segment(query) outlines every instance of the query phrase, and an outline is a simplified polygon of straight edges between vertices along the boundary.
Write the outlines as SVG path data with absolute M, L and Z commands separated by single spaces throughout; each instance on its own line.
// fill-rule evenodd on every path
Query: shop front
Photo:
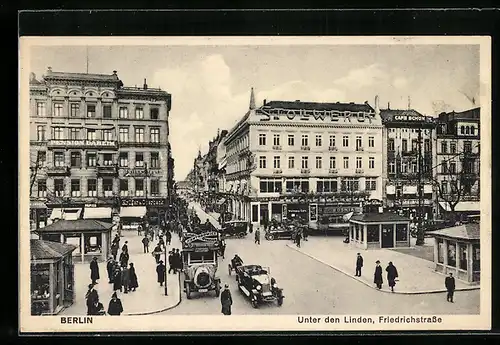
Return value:
M 411 220 L 393 213 L 364 213 L 354 215 L 350 218 L 349 239 L 350 246 L 363 249 L 410 247 L 409 224 Z
M 72 252 L 77 248 L 73 245 L 34 239 L 30 239 L 31 265 L 31 315 L 53 315 L 57 314 L 66 307 L 70 306 L 74 301 L 74 267 L 72 259 Z
M 46 205 L 43 201 L 37 200 L 30 200 L 30 229 L 33 230 L 43 227 L 47 225 L 47 218 L 48 210 Z
M 457 221 L 465 221 L 471 216 L 476 216 L 480 215 L 480 201 L 461 201 L 456 204 L 453 211 L 452 210 L 449 202 L 440 201 L 439 204 L 441 212 L 441 218 L 446 219 L 453 219 Z
M 168 199 L 164 197 L 152 197 L 148 198 L 121 198 L 121 205 L 119 214 L 123 229 L 136 229 L 139 223 L 141 223 L 143 218 L 147 218 L 149 225 L 158 225 L 167 218 L 165 215 L 169 207 Z

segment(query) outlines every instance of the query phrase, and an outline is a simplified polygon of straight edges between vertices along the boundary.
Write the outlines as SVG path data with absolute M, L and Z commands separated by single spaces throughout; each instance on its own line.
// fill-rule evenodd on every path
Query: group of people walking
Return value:
M 396 281 L 399 276 L 397 269 L 392 262 L 389 262 L 385 270 L 387 273 L 387 278 L 388 284 L 392 292 L 394 292 L 394 286 L 396 285 Z M 376 285 L 377 289 L 381 289 L 383 284 L 383 273 L 382 268 L 380 264 L 380 260 L 377 260 L 376 263 L 374 275 L 374 284 Z M 360 253 L 357 253 L 356 262 L 355 277 L 361 277 L 362 268 L 364 264 L 364 260 Z

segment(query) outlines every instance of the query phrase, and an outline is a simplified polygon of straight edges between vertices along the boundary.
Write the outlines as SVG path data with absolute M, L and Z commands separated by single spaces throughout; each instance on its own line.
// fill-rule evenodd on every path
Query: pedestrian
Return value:
M 172 234 L 171 233 L 168 229 L 165 234 L 165 240 L 167 245 L 170 245 L 171 243 Z
M 106 267 L 108 276 L 108 282 L 112 284 L 113 278 L 115 264 L 115 261 L 114 261 L 112 256 L 111 255 L 108 259 Z
M 160 244 L 157 244 L 157 245 L 152 253 L 152 254 L 155 258 L 156 263 L 158 264 L 160 260 L 160 256 L 162 252 L 162 250 Z
M 180 270 L 182 269 L 182 265 L 181 254 L 180 255 L 179 249 L 174 249 L 174 274 L 176 274 L 178 270 Z
M 118 298 L 116 292 L 114 292 L 108 306 L 108 314 L 112 316 L 118 316 L 123 312 L 123 308 L 121 300 Z
M 156 240 L 154 239 L 159 237 L 159 227 L 155 227 L 154 230 L 153 240 Z
M 394 287 L 396 284 L 396 278 L 398 278 L 398 272 L 396 268 L 393 264 L 392 262 L 389 262 L 387 267 L 386 268 L 388 284 L 390 287 L 392 292 L 394 292 Z
M 128 264 L 129 259 L 129 255 L 128 252 L 126 252 L 122 251 L 120 255 L 120 256 L 119 260 L 122 267 L 126 267 Z
M 447 301 L 453 303 L 453 299 L 455 288 L 455 278 L 454 278 L 452 273 L 449 273 L 449 276 L 445 278 L 445 286 L 447 290 Z
M 160 260 L 159 263 L 156 268 L 157 276 L 157 280 L 160 284 L 160 286 L 163 286 L 163 284 L 165 281 L 165 269 L 166 271 L 165 265 L 164 265 L 162 260 Z
M 250 234 L 253 233 L 253 225 L 250 221 L 248 224 L 248 230 Z
M 308 241 L 309 229 L 306 227 L 304 227 L 302 233 L 303 233 L 303 237 L 304 241 Z
M 159 242 L 158 242 L 160 246 L 162 249 L 163 250 L 167 249 L 165 247 L 165 243 L 163 237 L 163 235 L 160 235 L 159 238 Z
M 225 258 L 224 253 L 225 255 L 226 244 L 225 239 L 222 239 L 221 241 L 220 252 L 223 259 Z
M 149 253 L 149 239 L 147 233 L 142 240 L 143 245 L 144 253 Z
M 269 222 L 266 216 L 263 220 L 262 223 L 264 227 L 264 231 L 266 231 L 268 228 Z
M 168 260 L 169 265 L 168 274 L 172 273 L 170 272 L 172 271 L 173 273 L 175 268 L 174 265 L 174 258 L 173 251 L 169 251 Z
M 113 284 L 113 291 L 118 291 L 119 289 L 121 293 L 122 289 L 122 274 L 121 267 L 117 266 L 115 269 L 114 273 Z
M 128 241 L 125 241 L 125 242 L 122 248 L 122 252 L 128 253 Z
M 379 290 L 380 288 L 381 290 L 383 282 L 382 273 L 382 267 L 380 266 L 380 262 L 378 259 L 376 262 L 376 266 L 374 274 L 374 282 Z
M 99 269 L 97 259 L 97 257 L 93 257 L 92 261 L 90 262 L 91 280 L 93 285 L 97 284 L 97 280 L 101 279 L 100 278 L 99 273 Z
M 130 266 L 129 271 L 129 285 L 130 291 L 136 291 L 136 287 L 137 289 L 139 287 L 138 283 L 138 280 L 133 262 L 128 265 Z
M 357 253 L 356 266 L 355 276 L 360 277 L 361 277 L 361 272 L 363 265 L 363 258 L 360 253 Z
M 94 284 L 89 284 L 88 286 L 88 290 L 85 296 L 86 300 L 87 310 L 87 315 L 92 315 L 93 307 L 95 304 L 96 299 L 98 302 L 99 297 L 97 292 L 94 288 Z
M 260 231 L 258 227 L 255 232 L 255 241 L 254 241 L 255 243 L 260 245 Z
M 127 294 L 130 288 L 129 286 L 130 282 L 130 271 L 127 266 L 124 266 L 122 270 L 122 281 L 123 291 L 126 295 Z
M 92 306 L 91 304 L 90 312 L 91 313 L 87 315 L 92 315 L 96 316 L 105 315 L 105 312 L 103 304 L 99 302 L 99 300 L 98 298 L 94 300 Z
M 111 246 L 111 252 L 113 257 L 113 261 L 114 259 L 116 262 L 116 259 L 118 252 L 119 245 L 115 242 L 113 242 L 113 244 Z
M 137 228 L 138 236 L 141 236 L 142 230 L 142 225 L 140 224 L 138 224 Z
M 225 283 L 224 289 L 221 294 L 221 299 L 222 311 L 221 309 L 222 314 L 227 315 L 231 315 L 232 298 L 231 293 L 229 289 L 229 285 Z
M 116 234 L 114 239 L 113 239 L 112 243 L 117 245 L 118 249 L 119 247 L 120 242 L 120 238 L 119 234 Z
M 301 242 L 301 236 L 302 238 L 301 232 L 299 229 L 296 233 L 296 245 L 299 249 L 300 248 Z

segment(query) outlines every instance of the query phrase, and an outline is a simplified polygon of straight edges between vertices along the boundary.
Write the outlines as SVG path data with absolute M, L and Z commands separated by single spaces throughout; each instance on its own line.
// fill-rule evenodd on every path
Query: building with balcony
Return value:
M 324 219 L 331 223 L 343 222 L 342 216 L 354 210 L 359 210 L 363 201 L 382 198 L 382 125 L 377 102 L 374 109 L 367 102 L 363 104 L 345 103 L 321 103 L 294 101 L 269 101 L 257 109 L 252 88 L 249 111 L 229 132 L 224 141 L 226 152 L 226 192 L 230 197 L 229 207 L 237 218 L 248 220 L 255 224 L 276 219 L 280 221 L 297 217 L 313 226 Z
M 114 214 L 119 214 L 120 209 L 129 206 L 145 206 L 152 214 L 161 212 L 169 192 L 168 183 L 168 169 L 170 154 L 168 142 L 169 129 L 168 118 L 171 107 L 171 94 L 159 89 L 149 88 L 145 79 L 143 87 L 124 87 L 115 70 L 109 75 L 97 74 L 55 72 L 49 67 L 45 75 L 38 81 L 33 73 L 30 79 L 30 155 L 31 178 L 30 191 L 32 201 L 41 201 L 47 204 L 49 214 L 53 208 L 80 208 L 85 219 L 85 207 L 102 207 L 111 208 Z M 41 223 L 36 219 L 35 224 Z
M 422 207 L 422 219 L 433 219 L 435 215 L 435 195 L 433 191 L 433 181 L 435 173 L 436 158 L 435 154 L 436 140 L 436 122 L 434 118 L 422 115 L 418 111 L 411 109 L 405 110 L 389 109 L 380 110 L 383 126 L 383 177 L 383 201 L 386 208 L 412 219 L 416 217 L 418 208 Z M 422 194 L 419 201 L 418 185 L 422 186 Z M 422 166 L 419 170 L 419 157 L 421 157 Z M 419 185 L 419 171 L 421 170 L 420 181 Z
M 437 156 L 436 187 L 440 218 L 461 218 L 470 215 L 476 215 L 480 213 L 480 107 L 460 112 L 441 113 L 438 117 L 437 136 Z

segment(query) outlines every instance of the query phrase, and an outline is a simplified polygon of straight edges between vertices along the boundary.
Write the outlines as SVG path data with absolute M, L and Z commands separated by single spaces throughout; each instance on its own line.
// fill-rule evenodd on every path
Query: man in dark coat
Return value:
M 117 291 L 118 290 L 122 291 L 122 272 L 120 267 L 119 266 L 115 268 L 113 280 L 113 291 Z
M 170 245 L 171 243 L 172 234 L 171 233 L 168 229 L 165 233 L 165 237 L 166 245 Z
M 453 303 L 453 299 L 455 288 L 455 278 L 454 278 L 452 273 L 449 273 L 449 276 L 445 278 L 445 286 L 447 290 L 447 301 Z
M 109 303 L 108 310 L 108 314 L 112 316 L 118 316 L 123 312 L 123 308 L 121 300 L 118 298 L 116 292 L 114 292 L 111 299 Z
M 300 230 L 298 229 L 296 233 L 296 245 L 299 249 L 300 247 L 302 235 Z
M 356 266 L 356 271 L 355 276 L 360 277 L 361 277 L 361 270 L 363 266 L 363 258 L 360 253 L 357 253 Z
M 111 253 L 113 257 L 113 260 L 117 261 L 116 260 L 116 259 L 118 252 L 119 245 L 115 242 L 111 245 Z
M 107 263 L 106 268 L 107 270 L 109 284 L 113 282 L 113 277 L 115 265 L 115 260 L 114 262 L 113 257 L 109 257 Z
M 172 271 L 173 273 L 175 269 L 174 265 L 174 256 L 173 251 L 170 251 L 168 257 L 168 261 L 169 265 L 168 274 L 172 273 L 170 272 Z
M 136 291 L 136 289 L 138 286 L 138 279 L 135 270 L 134 264 L 130 262 L 129 267 L 130 265 L 129 272 L 129 285 L 130 291 Z
M 125 294 L 127 294 L 130 288 L 129 289 L 130 279 L 130 271 L 127 266 L 124 266 L 122 270 L 122 284 L 124 291 Z
M 179 249 L 174 249 L 174 274 L 178 272 L 177 271 L 182 269 L 182 263 L 181 256 L 179 252 Z
M 160 256 L 162 252 L 161 246 L 159 243 L 155 248 L 153 252 L 154 253 L 152 253 L 155 258 L 156 263 L 158 264 L 160 260 Z
M 268 217 L 264 217 L 262 222 L 263 228 L 264 226 L 264 230 L 265 232 L 268 228 L 269 222 L 267 218 Z
M 166 271 L 165 265 L 164 265 L 162 260 L 160 260 L 159 263 L 156 268 L 157 276 L 157 280 L 160 284 L 160 286 L 163 286 L 163 284 L 165 281 L 165 269 Z
M 224 289 L 221 294 L 221 302 L 222 308 L 221 312 L 225 315 L 231 315 L 232 297 L 229 288 L 228 284 L 225 284 Z
M 374 274 L 374 282 L 379 290 L 380 288 L 381 290 L 383 282 L 382 273 L 382 267 L 380 266 L 380 262 L 378 259 L 376 262 L 376 266 Z
M 95 302 L 99 300 L 99 297 L 97 292 L 94 288 L 94 284 L 89 284 L 87 293 L 85 294 L 87 309 L 87 315 L 92 315 L 93 310 L 95 303 Z
M 388 284 L 390 287 L 392 292 L 394 292 L 394 287 L 396 283 L 395 280 L 398 276 L 398 273 L 396 268 L 391 261 L 389 263 L 386 269 L 387 275 Z
M 249 221 L 248 230 L 250 234 L 253 233 L 253 224 L 250 222 Z
M 223 259 L 225 259 L 225 254 L 226 244 L 225 239 L 222 239 L 220 245 L 220 252 Z
M 97 261 L 97 257 L 93 257 L 93 258 L 90 264 L 91 276 L 92 283 L 93 285 L 97 284 L 97 280 L 101 279 L 100 278 L 99 273 L 99 269 Z
M 255 232 L 255 241 L 254 241 L 255 243 L 260 245 L 260 231 L 258 227 Z
M 144 238 L 142 240 L 143 245 L 144 253 L 149 253 L 149 238 L 147 233 Z
M 128 241 L 125 241 L 125 242 L 122 248 L 122 252 L 129 254 L 128 253 Z
M 120 240 L 120 236 L 117 234 L 116 234 L 114 239 L 113 239 L 112 243 L 117 245 L 118 249 L 119 248 Z
M 128 252 L 121 251 L 123 252 L 120 255 L 120 263 L 122 267 L 126 267 L 128 264 L 129 256 Z

